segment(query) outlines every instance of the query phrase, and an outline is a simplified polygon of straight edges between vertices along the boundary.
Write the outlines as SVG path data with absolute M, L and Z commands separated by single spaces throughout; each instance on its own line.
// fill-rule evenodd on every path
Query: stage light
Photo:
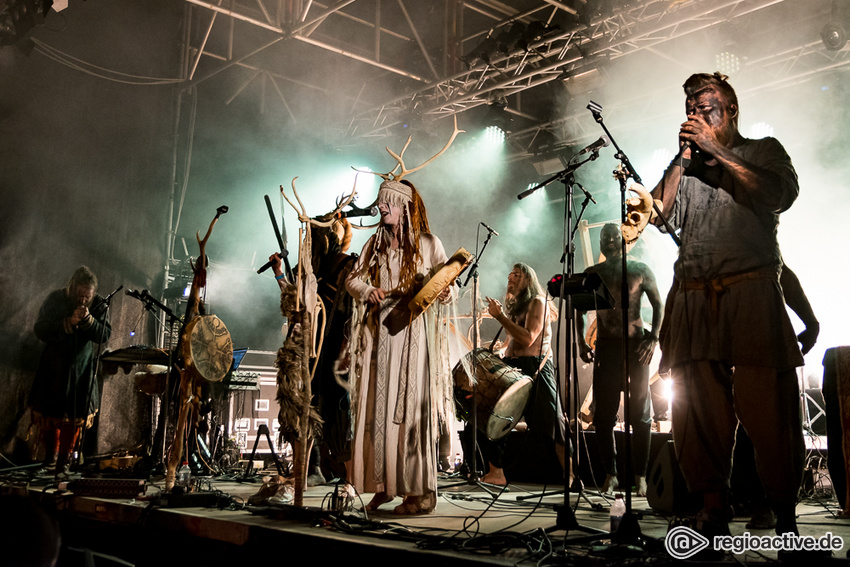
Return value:
M 496 48 L 499 53 L 509 54 L 516 49 L 519 41 L 524 38 L 528 28 L 523 24 L 519 22 L 516 22 L 512 24 L 510 28 L 500 33 L 496 38 Z
M 486 131 L 490 133 L 485 135 L 492 139 L 503 142 L 505 135 L 511 131 L 512 123 L 512 117 L 507 111 L 508 102 L 505 96 L 499 93 L 494 95 L 489 102 L 487 111 L 483 120 L 483 125 Z M 502 133 L 497 133 L 495 128 Z
M 516 41 L 516 47 L 528 52 L 531 44 L 541 39 L 547 35 L 560 29 L 560 26 L 556 24 L 550 25 L 543 22 L 535 20 L 530 22 Z
M 557 154 L 552 154 L 548 155 L 544 154 L 533 158 L 532 163 L 538 175 L 544 176 L 553 174 L 562 170 L 566 167 L 566 161 L 565 156 Z
M 755 139 L 759 139 L 767 137 L 772 137 L 774 134 L 774 128 L 768 124 L 764 122 L 759 122 L 752 125 L 750 129 L 750 138 Z
M 823 44 L 826 49 L 830 51 L 840 51 L 845 47 L 848 37 L 847 33 L 850 10 L 845 2 L 840 2 L 837 0 L 833 0 L 831 7 L 831 14 L 830 19 L 821 30 L 820 35 Z
M 715 63 L 717 70 L 726 75 L 732 77 L 740 70 L 740 59 L 731 51 L 727 50 L 715 55 Z
M 505 133 L 500 127 L 496 126 L 489 126 L 485 128 L 483 138 L 485 143 L 489 145 L 499 145 L 504 143 L 505 139 Z
M 847 33 L 842 23 L 837 21 L 830 21 L 822 29 L 820 33 L 822 42 L 825 48 L 830 51 L 840 51 L 846 45 L 847 39 Z
M 478 63 L 482 62 L 489 64 L 498 51 L 498 45 L 496 39 L 489 34 L 476 47 L 466 54 L 460 57 L 460 60 L 465 63 L 468 69 L 474 68 Z
M 559 141 L 557 137 L 551 130 L 541 129 L 535 136 L 531 144 L 529 149 L 533 154 L 530 160 L 538 175 L 543 176 L 547 176 L 562 170 L 565 168 L 568 162 L 566 152 L 568 145 Z

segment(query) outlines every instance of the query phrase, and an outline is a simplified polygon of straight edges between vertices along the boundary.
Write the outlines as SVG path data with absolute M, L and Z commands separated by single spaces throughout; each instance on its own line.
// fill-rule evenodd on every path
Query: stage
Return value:
M 524 483 L 510 484 L 507 490 L 485 489 L 448 474 L 441 474 L 437 508 L 432 515 L 398 516 L 391 512 L 399 499 L 368 515 L 359 511 L 372 495 L 364 494 L 341 513 L 330 511 L 334 484 L 307 488 L 302 508 L 284 504 L 250 505 L 246 504 L 262 487 L 262 475 L 236 475 L 195 479 L 198 491 L 182 498 L 165 494 L 163 479 L 141 481 L 103 477 L 59 486 L 52 478 L 29 477 L 26 472 L 5 475 L 4 492 L 27 493 L 60 521 L 64 548 L 86 549 L 134 565 L 254 565 L 269 561 L 286 564 L 309 562 L 314 566 L 350 558 L 377 564 L 431 565 L 604 564 L 666 564 L 674 561 L 664 549 L 664 536 L 680 517 L 653 509 L 646 498 L 632 496 L 632 511 L 637 514 L 643 545 L 612 544 L 608 531 L 611 498 L 590 487 L 569 497 L 567 510 L 563 494 L 540 494 L 560 490 L 561 486 Z M 800 534 L 820 537 L 829 532 L 847 542 L 832 561 L 844 563 L 850 539 L 850 520 L 837 519 L 838 505 L 822 485 L 797 506 Z M 776 552 L 748 553 L 725 558 L 728 563 L 752 564 L 776 561 Z M 772 530 L 747 530 L 748 517 L 740 516 L 730 524 L 732 534 L 774 535 Z M 81 565 L 71 553 L 59 565 Z M 94 565 L 121 565 L 101 557 Z M 127 496 L 140 486 L 145 490 L 135 498 Z M 118 497 L 104 497 L 108 491 L 125 491 Z M 100 493 L 85 496 L 69 491 L 76 486 L 81 493 Z

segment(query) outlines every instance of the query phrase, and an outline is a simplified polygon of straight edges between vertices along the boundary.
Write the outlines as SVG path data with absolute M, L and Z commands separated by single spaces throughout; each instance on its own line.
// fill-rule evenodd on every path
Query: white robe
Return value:
M 380 268 L 382 288 L 386 290 L 397 287 L 402 253 L 400 249 L 391 249 L 388 254 L 376 254 L 373 249 L 377 238 L 374 234 L 366 243 L 356 264 L 346 282 L 346 287 L 357 303 L 352 341 L 352 396 L 353 428 L 352 457 L 348 464 L 348 479 L 359 493 L 385 492 L 389 496 L 429 496 L 423 504 L 436 506 L 437 446 L 441 413 L 451 405 L 451 391 L 447 384 L 450 376 L 447 342 L 440 335 L 446 335 L 442 304 L 436 302 L 422 315 L 411 322 L 407 305 L 411 296 L 386 298 L 379 306 L 364 305 L 369 293 L 375 288 L 368 280 L 369 266 L 376 263 Z M 417 272 L 428 278 L 448 260 L 442 244 L 436 236 L 422 233 L 420 245 L 422 260 Z

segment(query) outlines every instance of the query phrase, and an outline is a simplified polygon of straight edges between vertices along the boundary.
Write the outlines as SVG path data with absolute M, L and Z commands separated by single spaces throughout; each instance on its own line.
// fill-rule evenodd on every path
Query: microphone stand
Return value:
M 127 290 L 126 294 L 139 300 L 143 303 L 145 310 L 153 312 L 155 306 L 160 309 L 167 318 L 169 329 L 168 362 L 164 392 L 161 399 L 160 410 L 157 420 L 157 425 L 149 457 L 156 458 L 157 466 L 161 466 L 165 458 L 165 444 L 164 440 L 170 399 L 170 380 L 174 358 L 174 350 L 172 346 L 174 325 L 180 320 L 172 310 L 149 294 L 148 290 L 137 291 Z
M 561 274 L 559 298 L 564 298 L 567 275 L 573 275 L 574 271 L 575 250 L 574 239 L 581 219 L 590 201 L 596 203 L 592 196 L 583 186 L 572 179 L 572 173 L 570 177 L 569 183 L 580 188 L 584 192 L 585 196 L 568 240 L 564 245 L 564 251 L 560 259 L 562 269 Z M 570 486 L 565 482 L 564 489 L 534 495 L 518 496 L 517 501 L 573 492 L 578 493 L 578 499 L 584 498 L 590 507 L 597 511 L 602 509 L 601 504 L 595 504 L 588 499 L 578 474 L 580 466 L 579 460 L 580 456 L 579 427 L 577 426 L 575 432 L 571 432 L 573 436 L 573 445 L 575 454 L 571 469 L 576 472 L 574 483 Z M 577 358 L 578 359 L 577 337 L 571 332 L 568 337 L 571 348 L 568 363 L 568 367 L 571 371 L 573 390 L 570 399 L 569 380 L 565 384 L 567 395 L 567 412 L 570 412 L 570 400 L 574 402 L 570 421 L 574 420 L 578 424 L 577 420 L 579 393 Z M 558 336 L 556 344 L 560 345 L 560 323 L 557 329 Z M 559 299 L 559 314 L 562 306 L 561 300 Z M 570 316 L 565 313 L 565 317 L 569 320 Z M 598 158 L 598 150 L 594 151 Z M 568 180 L 563 180 L 566 185 Z
M 103 320 L 96 354 L 92 365 L 85 407 L 85 411 L 87 412 L 94 394 L 94 390 L 97 378 L 106 327 L 106 323 L 108 319 L 108 311 L 111 304 L 111 299 L 119 290 L 123 288 L 123 284 L 112 292 L 100 303 L 92 311 L 92 317 L 96 319 L 94 311 L 103 312 Z M 84 452 L 86 432 L 85 422 L 80 433 L 79 445 L 80 449 L 77 462 L 77 466 L 85 464 Z
M 472 371 L 471 382 L 472 386 L 471 423 L 472 434 L 471 463 L 464 450 L 464 457 L 469 474 L 468 481 L 446 486 L 446 488 L 454 486 L 469 485 L 478 486 L 495 498 L 504 488 L 482 482 L 478 474 L 477 462 L 478 448 L 478 406 L 477 385 L 478 353 L 480 345 L 480 332 L 478 316 L 479 292 L 479 275 L 478 268 L 481 257 L 494 234 L 489 228 L 488 234 L 480 250 L 475 254 L 475 262 L 471 265 L 465 281 L 460 287 L 464 287 L 469 284 L 470 278 L 473 282 L 472 293 L 473 348 L 472 353 Z M 484 463 L 482 458 L 482 469 Z
M 632 457 L 632 434 L 628 360 L 629 362 L 629 337 L 628 333 L 629 323 L 628 313 L 629 299 L 627 277 L 626 239 L 621 230 L 621 290 L 620 306 L 622 313 L 622 355 L 623 359 L 622 384 L 624 395 L 624 407 L 625 437 L 624 441 L 626 478 L 628 487 L 634 479 Z M 620 148 L 604 123 L 601 114 L 602 107 L 591 100 L 587 107 L 608 136 L 616 150 L 615 158 L 619 160 L 622 168 L 614 173 L 619 180 L 621 196 L 621 227 L 626 221 L 626 178 L 631 177 L 638 183 L 643 183 L 625 153 Z M 642 543 L 643 538 L 637 516 L 632 509 L 631 489 L 626 489 L 625 500 L 626 511 L 612 540 L 621 543 Z M 678 245 L 679 241 L 653 199 L 653 206 Z
M 576 183 L 573 174 L 582 165 L 599 157 L 598 147 L 583 161 L 568 165 L 565 169 L 534 187 L 519 194 L 517 198 L 521 200 L 555 180 L 559 180 L 564 184 L 565 198 L 564 229 L 564 254 L 561 260 L 562 265 L 561 286 L 559 297 L 558 312 L 563 313 L 567 321 L 568 336 L 567 340 L 570 350 L 569 361 L 576 356 L 574 314 L 571 295 L 565 293 L 566 281 L 573 273 L 574 254 L 572 218 L 573 198 L 573 185 L 578 186 L 585 194 L 585 202 L 582 208 L 583 213 L 589 200 L 594 199 L 581 185 Z M 596 540 L 609 534 L 604 530 L 580 525 L 575 516 L 574 510 L 570 507 L 569 498 L 570 491 L 568 470 L 564 470 L 563 504 L 554 506 L 557 515 L 555 525 L 545 530 L 548 532 L 578 530 L 591 534 L 582 538 L 572 539 L 571 543 Z M 578 375 L 572 375 L 572 369 L 568 364 L 565 384 L 573 383 L 574 389 L 578 387 Z M 574 405 L 577 414 L 577 403 L 571 404 L 570 388 L 566 386 L 567 408 Z M 557 380 L 557 395 L 560 396 L 560 380 Z M 576 430 L 575 445 L 577 455 L 578 438 Z M 568 465 L 570 458 L 565 458 L 565 469 Z M 560 336 L 555 345 L 560 349 Z M 558 334 L 560 335 L 560 322 L 558 323 Z M 569 456 L 565 445 L 565 457 Z M 558 354 L 556 360 L 561 359 Z

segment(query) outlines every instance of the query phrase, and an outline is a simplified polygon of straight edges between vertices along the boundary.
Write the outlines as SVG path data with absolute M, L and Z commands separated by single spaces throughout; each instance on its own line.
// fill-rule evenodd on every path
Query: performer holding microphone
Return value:
M 675 279 L 661 332 L 662 367 L 671 367 L 675 384 L 672 408 L 673 434 L 679 462 L 690 490 L 704 492 L 704 507 L 694 526 L 706 536 L 728 534 L 728 493 L 736 428 L 740 422 L 753 442 L 759 474 L 777 517 L 776 533 L 796 532 L 795 507 L 803 469 L 804 450 L 795 367 L 804 363 L 785 306 L 779 279 L 782 263 L 776 236 L 780 214 L 791 206 L 799 193 L 797 175 L 783 146 L 775 138 L 745 139 L 738 131 L 739 102 L 725 75 L 700 73 L 691 76 L 684 84 L 687 119 L 679 130 L 680 152 L 653 191 L 673 229 L 680 229 L 681 247 L 674 267 Z
M 39 428 L 46 453 L 44 464 L 48 470 L 55 465 L 57 475 L 64 475 L 68 470 L 73 450 L 83 426 L 90 428 L 100 404 L 100 391 L 94 369 L 97 362 L 93 356 L 92 343 L 106 343 L 110 337 L 111 327 L 103 297 L 96 294 L 98 282 L 94 273 L 87 266 L 80 266 L 73 274 L 67 287 L 53 291 L 42 304 L 34 328 L 35 334 L 45 345 L 35 377 L 30 396 L 34 425 Z

